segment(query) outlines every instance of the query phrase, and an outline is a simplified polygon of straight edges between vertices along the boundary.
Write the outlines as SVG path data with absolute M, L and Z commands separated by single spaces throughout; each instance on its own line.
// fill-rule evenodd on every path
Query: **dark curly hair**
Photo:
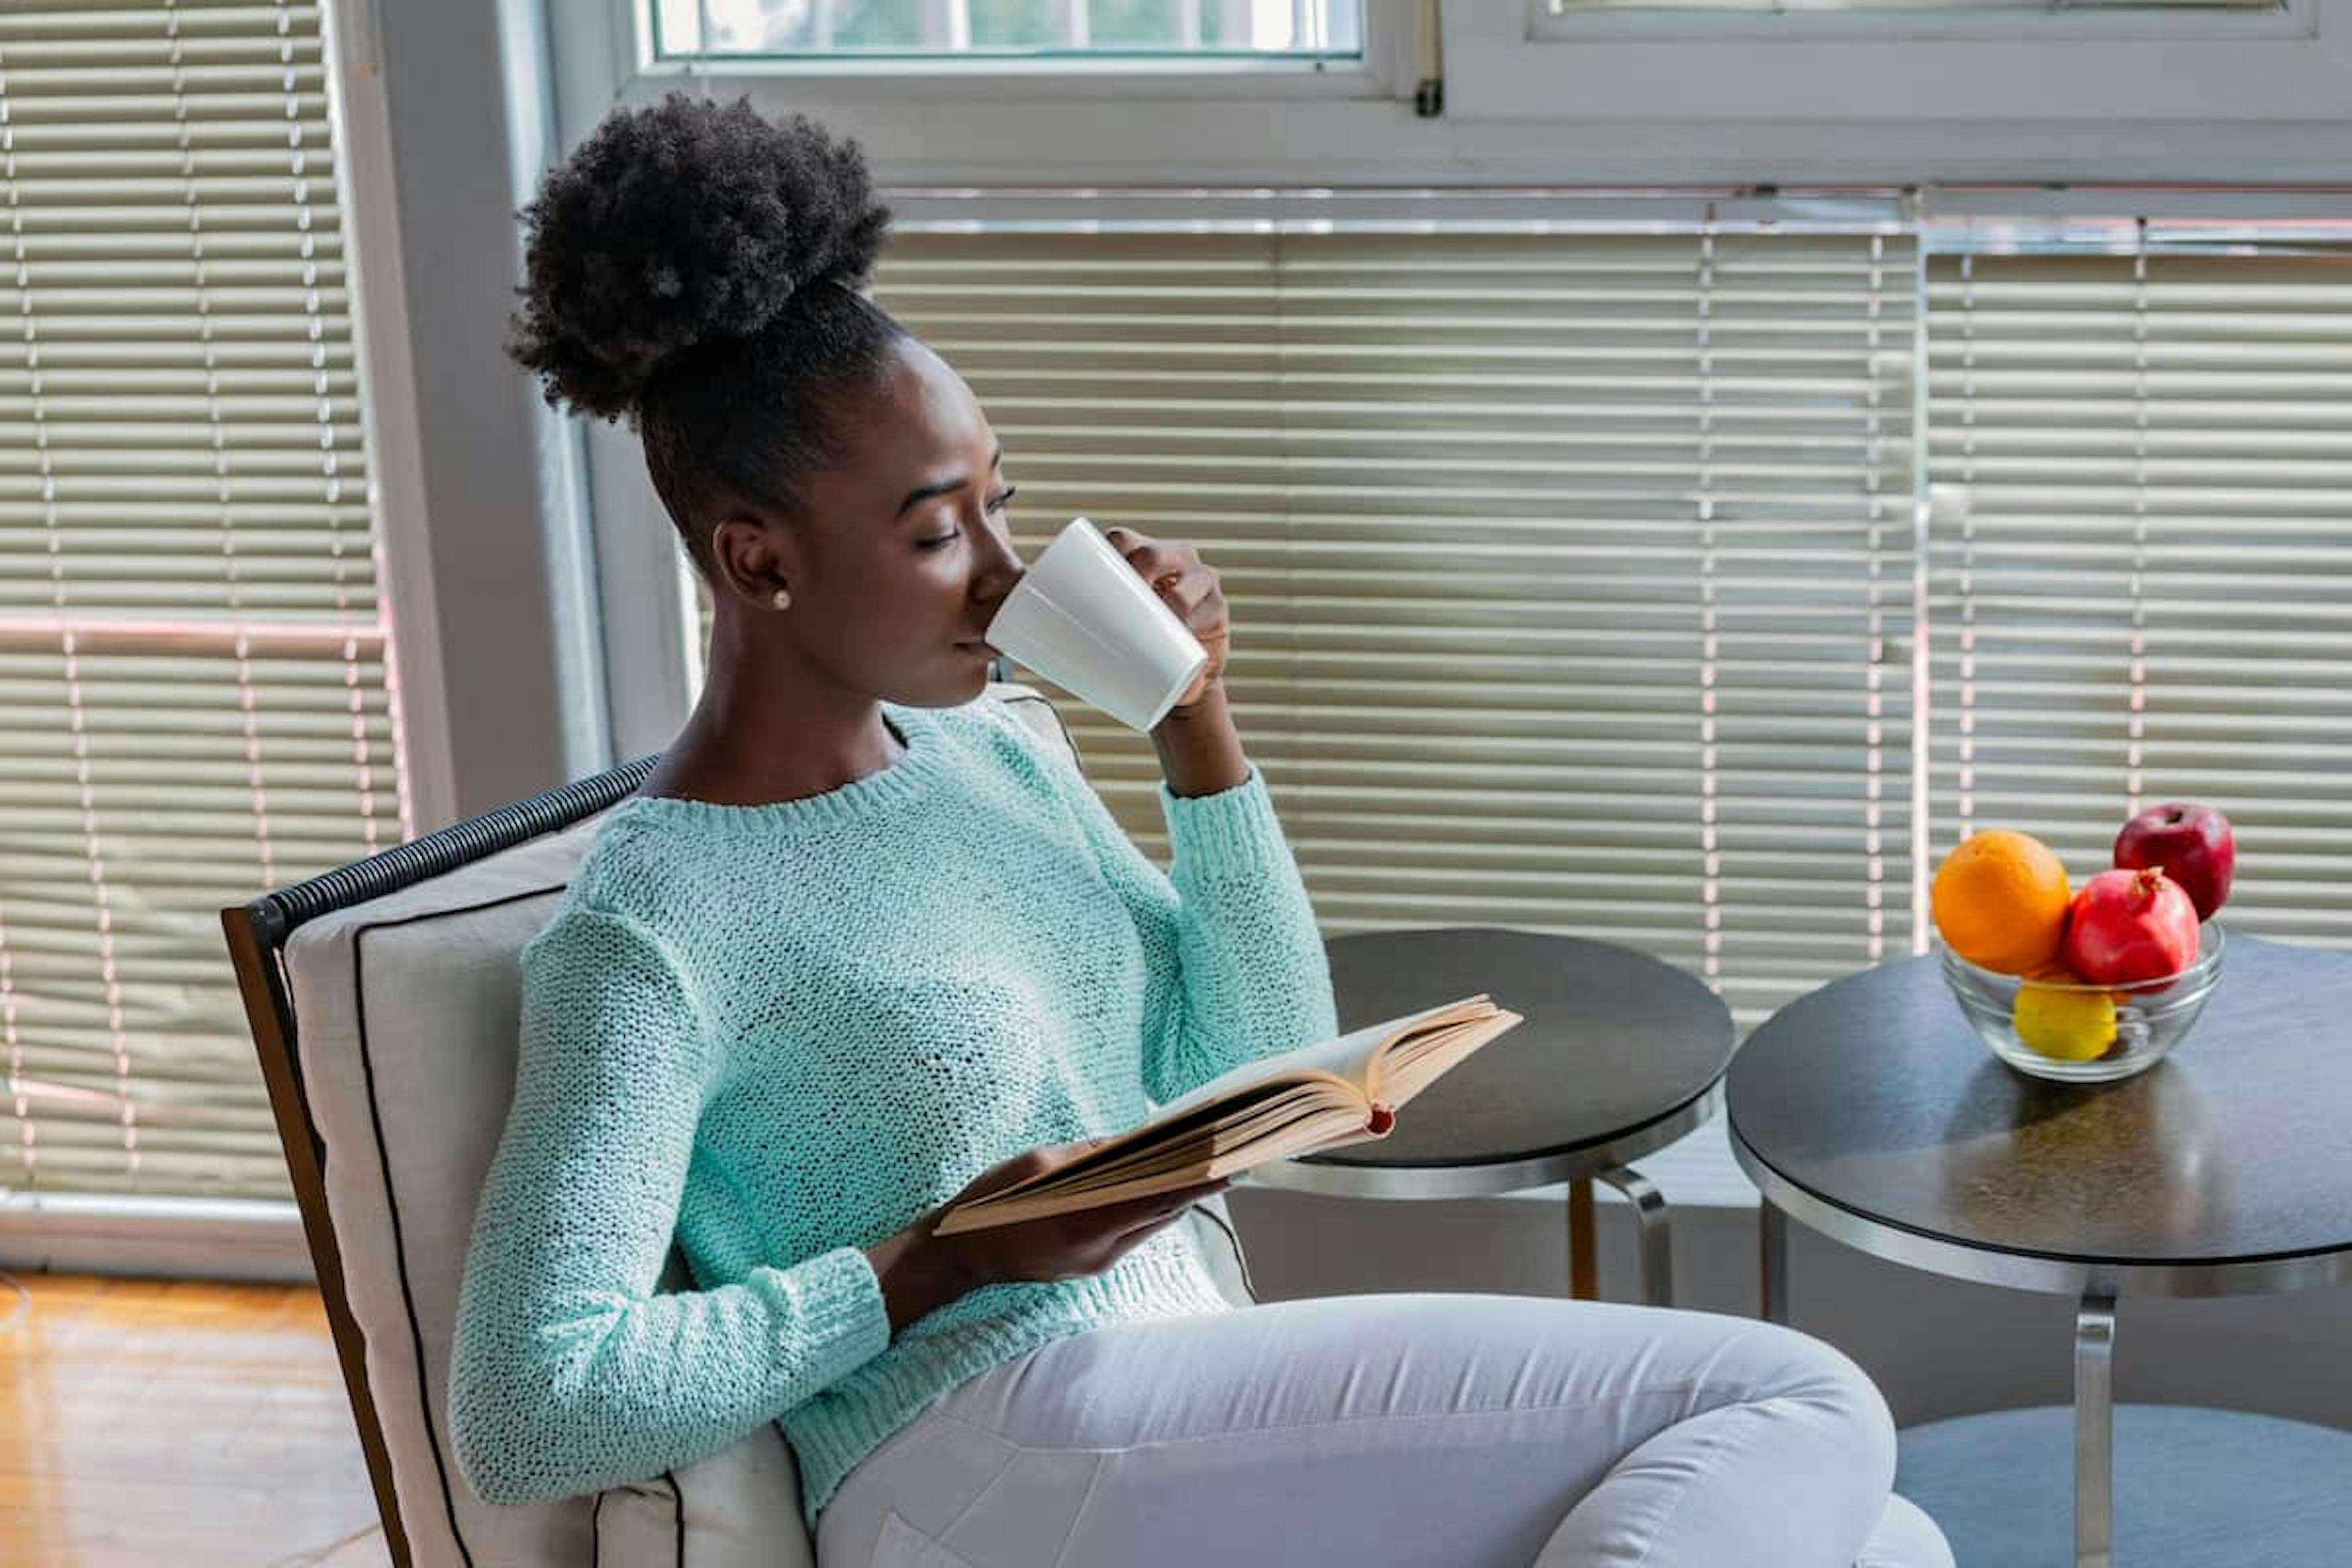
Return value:
M 527 209 L 526 281 L 507 346 L 509 355 L 540 376 L 549 404 L 628 424 L 640 434 L 652 481 L 698 562 L 709 574 L 708 532 L 726 505 L 746 501 L 796 510 L 799 476 L 839 452 L 841 395 L 876 386 L 904 328 L 861 295 L 889 225 L 859 148 L 798 114 L 772 121 L 743 99 L 729 105 L 673 93 L 654 108 L 615 110 L 543 183 Z

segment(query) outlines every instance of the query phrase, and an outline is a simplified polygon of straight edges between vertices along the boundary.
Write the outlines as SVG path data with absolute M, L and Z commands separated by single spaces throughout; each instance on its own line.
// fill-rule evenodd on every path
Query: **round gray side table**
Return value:
M 1787 1005 L 1748 1037 L 1726 1079 L 1733 1152 L 1762 1193 L 1765 1315 L 1787 1321 L 1786 1218 L 1793 1217 L 1864 1252 L 1957 1278 L 2077 1297 L 2074 1430 L 2074 1563 L 2106 1568 L 2114 1547 L 2112 1357 L 2118 1298 L 2260 1293 L 2352 1280 L 2352 953 L 2236 937 L 2202 1017 L 2165 1062 L 2111 1084 L 2063 1085 L 2020 1075 L 1994 1058 L 1966 1024 L 1930 956 L 1894 962 L 1841 980 Z
M 1341 1028 L 1357 1028 L 1484 992 L 1526 1019 L 1412 1100 L 1386 1139 L 1259 1167 L 1244 1179 L 1255 1184 L 1319 1194 L 1398 1199 L 1478 1196 L 1568 1182 L 1571 1295 L 1597 1297 L 1591 1183 L 1599 1179 L 1633 1202 L 1641 1232 L 1643 1296 L 1654 1304 L 1672 1303 L 1670 1235 L 1663 1195 L 1628 1163 L 1684 1137 L 1716 1111 L 1734 1038 L 1729 1009 L 1703 982 L 1660 960 L 1610 942 L 1496 928 L 1442 928 L 1342 935 L 1327 943 Z

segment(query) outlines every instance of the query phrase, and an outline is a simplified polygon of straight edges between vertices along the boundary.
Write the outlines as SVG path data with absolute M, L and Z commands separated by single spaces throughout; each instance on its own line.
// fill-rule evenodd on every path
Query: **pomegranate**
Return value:
M 2102 871 L 2084 882 L 2073 900 L 2063 948 L 2063 962 L 2091 984 L 2132 984 L 2175 974 L 2193 965 L 2200 950 L 2197 910 L 2189 894 L 2158 868 Z

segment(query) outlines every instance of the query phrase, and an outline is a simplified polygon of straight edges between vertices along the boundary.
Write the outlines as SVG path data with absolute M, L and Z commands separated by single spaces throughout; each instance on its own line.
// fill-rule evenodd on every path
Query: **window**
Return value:
M 287 3 L 234 7 L 16 5 L 0 15 L 0 1037 L 8 1079 L 0 1110 L 0 1189 L 283 1198 L 286 1170 L 219 930 L 220 905 L 396 844 L 410 835 L 390 637 L 378 574 L 320 9 Z
M 1022 547 L 1034 550 L 1075 511 L 1194 542 L 1223 572 L 1236 617 L 1231 689 L 1328 931 L 1464 922 L 1569 931 L 1632 943 L 1707 979 L 1745 1028 L 1830 978 L 1926 948 L 1925 878 L 1965 831 L 2001 824 L 2036 832 L 2086 877 L 2139 805 L 2186 795 L 2230 811 L 2243 849 L 2233 929 L 2352 948 L 2352 806 L 2337 785 L 2352 752 L 2352 479 L 2340 457 L 2352 386 L 2352 230 L 2207 235 L 2196 226 L 1916 220 L 1898 204 L 1815 222 L 1692 204 L 1558 200 L 1515 223 L 1458 193 L 1418 195 L 1388 221 L 1356 222 L 1337 197 L 1253 220 L 1196 195 L 1184 228 L 1108 197 L 1028 200 L 995 233 L 921 205 L 886 254 L 877 296 L 968 376 L 1005 443 Z M 1138 842 L 1164 855 L 1150 745 L 1072 701 L 1064 705 L 1092 778 Z M 1738 1201 L 1747 1189 L 1714 1135 L 1646 1164 L 1683 1200 Z
M 956 58 L 1035 55 L 1147 55 L 1345 58 L 1360 52 L 1360 0 L 656 0 L 654 54 L 657 59 L 859 56 Z

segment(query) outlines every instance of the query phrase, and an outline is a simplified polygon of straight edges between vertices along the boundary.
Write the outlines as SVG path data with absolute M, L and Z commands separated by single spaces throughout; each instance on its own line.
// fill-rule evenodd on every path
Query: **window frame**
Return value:
M 651 102 L 679 86 L 803 111 L 859 139 L 884 184 L 1036 185 L 1473 184 L 1531 185 L 2114 181 L 2155 184 L 2341 183 L 2352 142 L 2352 0 L 2292 0 L 2266 13 L 2061 12 L 1970 16 L 1800 11 L 1762 17 L 1690 12 L 1549 17 L 1543 0 L 1366 0 L 1363 58 L 1353 69 L 1294 61 L 955 62 L 770 60 L 641 67 L 640 0 L 592 0 L 549 16 L 565 147 L 615 104 Z M 1444 113 L 1415 113 L 1416 35 L 1423 5 L 1441 12 Z
M 1743 7 L 1739 0 L 1706 0 L 1724 9 L 1696 8 L 1695 4 L 1616 0 L 1555 13 L 1546 0 L 1528 0 L 1530 40 L 1585 42 L 1619 39 L 1698 41 L 1761 39 L 1797 40 L 2008 41 L 2047 47 L 2054 37 L 2062 44 L 2179 39 L 2201 41 L 2313 37 L 2319 0 L 2284 0 L 2264 8 L 2102 5 L 2082 8 L 1974 6 L 1954 0 L 1935 7 L 1872 6 L 1872 0 L 1853 0 L 1852 8 L 1814 3 L 1780 11 Z
M 1702 120 L 1995 127 L 2019 120 L 2088 129 L 2104 121 L 2188 125 L 2215 120 L 2270 121 L 2339 120 L 2352 73 L 2344 41 L 2352 32 L 2352 6 L 2344 0 L 2293 0 L 2268 11 L 1797 11 L 1771 14 L 1618 11 L 1553 16 L 1544 0 L 1525 0 L 1525 25 L 1513 25 L 1496 5 L 1457 5 L 1448 21 L 1449 99 L 1497 116 L 1523 113 L 1545 101 L 1573 101 L 1579 119 L 1617 121 L 1644 114 L 1703 79 L 1706 89 L 1685 110 Z
M 1044 90 L 1058 100 L 1113 103 L 1146 99 L 1321 98 L 1393 94 L 1391 68 L 1405 63 L 1395 37 L 1400 20 L 1410 41 L 1410 0 L 1366 0 L 1360 58 L 1275 57 L 1258 58 L 1117 55 L 1092 58 L 982 56 L 966 58 L 781 57 L 660 59 L 653 47 L 655 0 L 601 0 L 556 20 L 559 58 L 585 46 L 596 49 L 604 79 L 631 101 L 649 100 L 672 87 L 694 82 L 724 98 L 748 91 L 758 97 L 786 83 L 794 100 L 900 101 L 920 98 L 986 103 L 1027 99 Z M 591 15 L 603 11 L 602 37 L 590 45 Z

